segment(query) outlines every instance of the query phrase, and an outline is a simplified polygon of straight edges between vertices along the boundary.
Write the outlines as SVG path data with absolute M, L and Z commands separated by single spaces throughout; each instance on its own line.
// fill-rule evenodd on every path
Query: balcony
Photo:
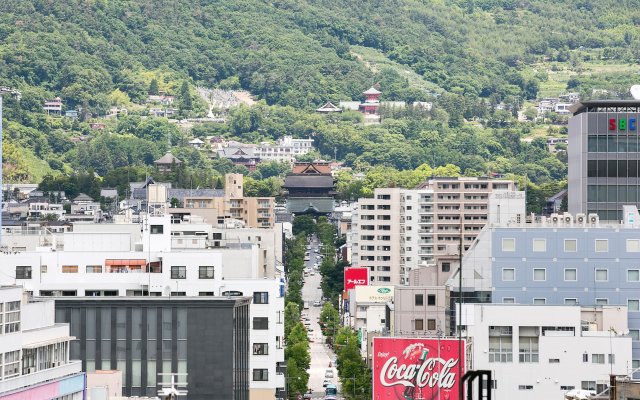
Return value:
M 28 374 L 6 379 L 0 382 L 0 393 L 4 393 L 39 384 L 43 382 L 59 380 L 65 377 L 70 377 L 73 375 L 81 373 L 81 361 L 74 360 L 62 366 L 51 368 Z

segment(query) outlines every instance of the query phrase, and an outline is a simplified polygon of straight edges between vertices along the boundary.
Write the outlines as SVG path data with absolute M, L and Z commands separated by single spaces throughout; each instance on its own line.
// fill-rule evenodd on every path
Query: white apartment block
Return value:
M 292 163 L 295 162 L 297 156 L 300 156 L 308 153 L 313 150 L 313 139 L 295 139 L 290 136 L 285 136 L 276 142 L 276 144 L 271 144 L 265 141 L 255 148 L 255 155 L 263 161 L 275 161 Z
M 55 324 L 54 301 L 29 301 L 20 286 L 0 286 L 0 398 L 8 400 L 31 399 L 63 400 L 83 400 L 85 392 L 85 377 L 81 369 L 81 361 L 69 361 L 69 344 L 71 339 L 68 324 Z
M 631 367 L 631 338 L 628 334 L 626 306 L 598 306 L 594 307 L 502 304 L 469 304 L 462 307 L 462 324 L 467 328 L 463 334 L 472 346 L 467 368 L 492 371 L 492 389 L 494 398 L 527 400 L 550 399 L 563 399 L 566 393 L 573 390 L 587 390 L 600 393 L 608 386 L 610 374 L 627 375 Z
M 144 216 L 142 224 L 76 224 L 73 231 L 62 235 L 62 249 L 54 242 L 52 247 L 42 246 L 34 250 L 0 255 L 0 263 L 3 272 L 0 276 L 0 283 L 15 282 L 37 296 L 247 296 L 253 299 L 250 309 L 251 325 L 250 338 L 253 351 L 250 356 L 250 369 L 267 370 L 268 380 L 250 380 L 251 400 L 273 399 L 277 388 L 285 388 L 284 376 L 275 369 L 284 362 L 284 279 L 275 266 L 275 244 L 282 242 L 276 238 L 273 230 L 263 229 L 214 230 L 209 224 L 171 224 L 169 216 Z
M 373 198 L 361 198 L 352 214 L 352 230 L 350 240 L 352 247 L 352 265 L 370 268 L 370 280 L 372 285 L 408 285 L 408 273 L 419 266 L 436 265 L 438 273 L 433 285 L 442 285 L 457 267 L 461 236 L 465 252 L 488 221 L 490 196 L 499 193 L 500 200 L 509 203 L 510 208 L 514 208 L 513 199 L 518 201 L 518 211 L 524 215 L 524 194 L 517 192 L 514 181 L 491 180 L 475 178 L 435 178 L 429 180 L 415 189 L 387 188 L 375 188 Z

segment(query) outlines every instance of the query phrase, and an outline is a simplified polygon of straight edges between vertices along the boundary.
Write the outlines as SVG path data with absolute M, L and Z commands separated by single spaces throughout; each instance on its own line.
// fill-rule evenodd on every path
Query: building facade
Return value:
M 514 181 L 495 181 L 472 178 L 448 178 L 444 179 L 432 179 L 415 189 L 387 188 L 375 188 L 373 198 L 360 199 L 357 206 L 352 213 L 351 254 L 353 266 L 369 267 L 371 271 L 371 284 L 407 285 L 410 271 L 421 266 L 436 265 L 433 269 L 433 280 L 423 284 L 435 286 L 444 284 L 458 266 L 461 236 L 465 251 L 469 248 L 488 220 L 490 212 L 489 202 L 492 197 L 496 205 L 493 211 L 496 217 L 519 214 L 525 215 L 524 193 L 516 191 Z
M 283 187 L 287 192 L 287 212 L 295 214 L 314 214 L 327 215 L 332 213 L 334 209 L 334 205 L 335 185 L 330 166 L 328 162 L 315 162 L 311 163 L 295 163 L 291 173 L 287 174 Z
M 572 107 L 573 116 L 569 120 L 568 173 L 569 186 L 568 209 L 571 214 L 597 214 L 601 220 L 622 220 L 622 205 L 626 204 L 639 206 L 640 176 L 639 168 L 640 152 L 638 133 L 638 123 L 640 116 L 640 102 L 636 100 L 595 100 L 578 103 Z
M 54 302 L 50 300 L 46 301 L 30 301 L 20 286 L 0 286 L 0 399 L 7 400 L 39 399 L 46 400 L 84 400 L 86 393 L 86 381 L 80 361 L 71 361 L 70 356 L 70 340 L 75 339 L 69 335 L 69 324 L 54 323 Z
M 261 161 L 272 161 L 292 163 L 296 161 L 296 157 L 306 154 L 313 150 L 313 139 L 295 139 L 291 136 L 284 136 L 274 144 L 272 144 L 265 142 L 255 148 L 255 155 L 260 158 Z
M 122 371 L 123 383 L 123 395 L 128 396 L 158 396 L 158 383 L 164 379 L 162 374 L 177 373 L 180 381 L 186 380 L 189 399 L 249 400 L 249 355 L 251 350 L 249 338 L 250 322 L 249 310 L 250 298 L 242 297 L 221 298 L 205 297 L 148 297 L 69 297 L 56 300 L 56 321 L 68 323 L 75 338 L 71 344 L 71 356 L 82 359 L 83 369 L 91 373 L 97 369 Z
M 37 296 L 50 296 L 58 298 L 77 297 L 119 297 L 146 296 L 166 298 L 172 297 L 207 297 L 239 295 L 253 298 L 250 310 L 253 323 L 249 334 L 252 347 L 257 344 L 262 349 L 250 354 L 250 369 L 259 371 L 249 382 L 252 400 L 272 399 L 277 389 L 285 387 L 284 375 L 277 373 L 277 367 L 284 362 L 284 285 L 282 273 L 276 270 L 274 245 L 271 249 L 261 247 L 261 236 L 249 234 L 243 239 L 241 229 L 228 241 L 216 237 L 209 224 L 171 224 L 168 216 L 146 218 L 141 224 L 83 224 L 74 226 L 74 232 L 63 233 L 59 239 L 50 239 L 51 246 L 38 246 L 36 250 L 0 255 L 0 259 L 6 274 L 0 274 L 0 282 L 14 282 L 13 276 L 27 290 Z M 279 239 L 268 240 L 264 243 L 279 243 Z M 258 230 L 267 233 L 274 231 Z
M 596 307 L 533 305 L 468 304 L 462 307 L 462 322 L 466 330 L 464 334 L 471 345 L 471 357 L 474 370 L 491 370 L 493 381 L 491 387 L 493 397 L 500 399 L 562 399 L 566 393 L 575 390 L 588 390 L 598 394 L 608 386 L 610 374 L 627 375 L 630 365 L 631 338 L 624 334 L 627 330 L 627 312 L 624 306 L 602 306 Z

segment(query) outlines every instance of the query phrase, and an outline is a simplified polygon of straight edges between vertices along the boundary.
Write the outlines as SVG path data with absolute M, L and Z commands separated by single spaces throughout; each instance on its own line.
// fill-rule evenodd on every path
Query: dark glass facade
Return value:
M 187 373 L 189 400 L 219 399 L 247 400 L 249 396 L 249 298 L 220 299 L 214 298 L 162 298 L 146 297 L 124 298 L 85 298 L 56 299 L 56 322 L 70 323 L 71 335 L 77 338 L 71 342 L 70 357 L 83 360 L 83 370 L 89 372 L 96 370 L 121 370 L 123 374 L 123 396 L 157 396 L 158 382 L 163 380 L 161 373 Z

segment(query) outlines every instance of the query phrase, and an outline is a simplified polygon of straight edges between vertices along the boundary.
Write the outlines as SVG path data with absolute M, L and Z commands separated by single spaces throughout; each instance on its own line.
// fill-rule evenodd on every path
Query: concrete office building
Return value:
M 625 306 L 600 306 L 596 307 L 500 304 L 469 304 L 462 307 L 462 321 L 470 348 L 470 356 L 475 370 L 492 370 L 492 397 L 499 399 L 538 400 L 543 399 L 563 399 L 565 394 L 576 389 L 588 390 L 600 393 L 608 386 L 610 374 L 627 375 L 630 362 L 631 339 L 627 334 L 627 311 Z
M 212 228 L 204 224 L 171 224 L 169 216 L 149 216 L 140 224 L 104 224 L 76 225 L 73 232 L 64 233 L 61 237 L 63 245 L 60 249 L 56 239 L 50 239 L 51 245 L 15 254 L 0 254 L 0 262 L 5 273 L 0 275 L 0 282 L 17 282 L 36 296 L 72 297 L 157 296 L 165 298 L 183 296 L 248 296 L 254 298 L 250 308 L 253 323 L 250 330 L 251 345 L 258 345 L 250 357 L 250 368 L 257 371 L 250 381 L 251 399 L 272 399 L 278 389 L 285 389 L 284 375 L 278 373 L 278 366 L 284 363 L 283 337 L 284 333 L 284 284 L 282 275 L 275 266 L 274 247 L 261 248 L 262 236 L 242 237 L 242 229 L 235 230 L 236 236 L 229 241 L 213 236 Z M 125 379 L 125 387 L 132 388 L 131 381 Z M 254 230 L 266 234 L 273 230 Z M 92 373 L 92 366 L 87 364 L 87 371 Z M 266 243 L 276 243 L 275 239 Z
M 622 220 L 622 204 L 640 205 L 640 170 L 639 172 L 640 148 L 638 134 L 638 127 L 640 120 L 640 100 L 594 100 L 577 103 L 571 109 L 573 115 L 569 120 L 568 173 L 569 186 L 568 201 L 568 211 L 573 214 L 598 214 L 601 220 Z
M 524 193 L 516 191 L 513 181 L 494 181 L 475 178 L 430 179 L 422 189 L 375 188 L 373 198 L 360 199 L 352 213 L 351 254 L 353 266 L 369 267 L 371 285 L 408 285 L 410 271 L 420 266 L 435 264 L 433 280 L 429 284 L 435 286 L 444 284 L 452 272 L 457 268 L 461 234 L 465 250 L 469 247 L 488 220 L 490 198 L 496 205 L 493 211 L 497 218 L 525 213 Z
M 586 218 L 577 219 L 568 213 L 556 221 L 545 218 L 534 218 L 534 222 L 516 221 L 490 224 L 485 228 L 463 260 L 463 291 L 476 293 L 476 297 L 485 302 L 547 305 L 624 305 L 628 307 L 628 325 L 633 342 L 632 367 L 640 368 L 640 270 L 637 262 L 640 251 L 640 228 L 637 210 L 625 212 L 635 215 L 624 223 L 596 221 L 592 223 Z M 458 276 L 451 276 L 449 283 L 455 289 L 458 285 Z
M 33 301 L 23 294 L 23 288 L 16 286 L 0 286 L 0 398 L 6 400 L 36 399 L 41 400 L 84 400 L 86 384 L 80 361 L 71 361 L 69 354 L 69 342 L 74 338 L 69 335 L 69 324 L 54 323 L 54 301 Z
M 56 321 L 70 323 L 72 335 L 77 338 L 71 342 L 71 356 L 82 359 L 84 368 L 90 371 L 97 369 L 122 371 L 123 381 L 123 395 L 128 396 L 158 396 L 158 382 L 171 379 L 158 374 L 179 373 L 177 381 L 187 381 L 188 399 L 193 400 L 248 400 L 250 373 L 249 356 L 251 349 L 249 336 L 250 326 L 249 297 L 68 297 L 56 299 Z

